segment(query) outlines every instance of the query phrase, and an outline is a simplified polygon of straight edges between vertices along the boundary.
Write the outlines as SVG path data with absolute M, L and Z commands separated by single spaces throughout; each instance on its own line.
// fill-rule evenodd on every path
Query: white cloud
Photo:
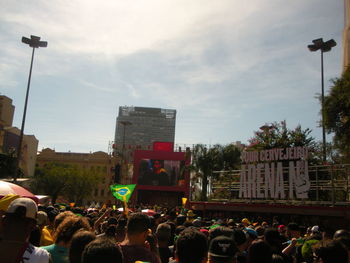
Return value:
M 334 34 L 340 50 L 341 27 L 338 19 L 342 14 L 335 14 L 339 9 L 337 1 L 319 0 L 302 1 L 258 0 L 243 1 L 239 0 L 178 0 L 139 0 L 135 1 L 109 0 L 102 1 L 82 0 L 70 1 L 66 0 L 54 1 L 38 0 L 35 4 L 25 1 L 2 0 L 0 12 L 0 31 L 3 37 L 3 47 L 0 51 L 0 77 L 2 84 L 15 90 L 21 77 L 26 82 L 31 51 L 20 42 L 21 35 L 37 34 L 49 42 L 48 49 L 37 51 L 35 62 L 36 97 L 40 103 L 40 109 L 34 117 L 39 118 L 45 109 L 50 109 L 51 119 L 76 123 L 75 132 L 70 135 L 76 139 L 87 128 L 84 123 L 94 119 L 94 128 L 114 122 L 115 116 L 107 110 L 114 111 L 120 105 L 130 105 L 174 108 L 179 111 L 177 129 L 181 135 L 180 140 L 186 143 L 186 139 L 202 141 L 200 135 L 216 137 L 210 124 L 229 126 L 230 132 L 225 138 L 238 131 L 245 137 L 254 122 L 261 122 L 289 114 L 284 105 L 289 104 L 291 109 L 298 107 L 298 103 L 305 103 L 313 100 L 313 94 L 319 91 L 319 55 L 309 53 L 306 48 L 309 41 L 321 35 Z M 327 60 L 328 73 L 336 74 L 340 51 L 336 50 L 328 55 L 332 60 Z M 99 144 L 92 132 L 83 138 L 87 141 Z M 50 129 L 51 121 L 46 133 L 53 134 L 62 127 L 56 126 Z M 316 103 L 307 103 L 308 109 L 318 111 Z M 232 127 L 235 122 L 241 123 L 240 127 Z M 40 135 L 46 142 L 50 136 Z M 294 117 L 302 120 L 304 116 Z M 66 117 L 60 120 L 60 114 Z M 65 132 L 65 136 L 69 137 L 69 132 Z

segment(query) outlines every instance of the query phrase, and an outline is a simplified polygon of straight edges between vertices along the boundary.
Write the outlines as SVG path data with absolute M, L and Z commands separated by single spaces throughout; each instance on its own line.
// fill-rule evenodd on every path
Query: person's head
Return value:
M 123 261 L 123 256 L 120 248 L 115 243 L 110 240 L 106 238 L 99 238 L 89 243 L 85 248 L 82 254 L 82 263 L 96 263 L 107 262 L 122 263 Z
M 115 225 L 107 225 L 105 232 L 105 236 L 116 240 L 117 236 L 117 226 Z
M 177 216 L 175 220 L 177 226 L 182 225 L 186 222 L 186 216 L 181 214 Z
M 154 160 L 153 163 L 153 168 L 156 170 L 158 170 L 162 168 L 162 164 L 160 160 Z
M 233 230 L 231 228 L 222 226 L 219 226 L 210 230 L 209 231 L 209 241 L 219 236 L 226 236 L 232 238 L 233 236 Z
M 30 234 L 37 224 L 37 215 L 38 209 L 36 203 L 32 199 L 26 198 L 17 198 L 11 202 L 4 216 L 3 221 L 3 229 L 7 234 L 12 235 L 16 235 L 16 238 L 24 239 L 28 238 Z
M 44 227 L 46 225 L 48 221 L 48 217 L 46 212 L 42 211 L 38 211 L 37 216 L 37 223 L 40 227 Z
M 94 233 L 90 231 L 84 230 L 78 230 L 73 236 L 72 238 L 70 247 L 69 252 L 69 262 L 72 263 L 81 263 L 81 258 L 83 251 L 87 244 L 88 244 L 93 241 L 96 237 Z
M 163 242 L 167 245 L 171 237 L 171 226 L 166 223 L 161 223 L 163 224 L 159 224 L 156 231 L 156 235 L 159 242 Z
M 264 237 L 264 241 L 268 244 L 269 244 L 272 249 L 273 252 L 276 253 L 280 253 L 282 250 L 282 238 L 279 231 L 273 228 L 269 228 L 265 230 Z
M 75 233 L 76 232 L 81 229 L 90 230 L 90 225 L 88 221 L 85 217 L 77 216 L 69 216 L 64 219 L 62 223 L 60 224 L 59 225 L 54 234 L 54 239 L 56 244 L 60 243 L 61 242 L 68 245 L 72 238 Z
M 148 215 L 140 213 L 133 213 L 129 218 L 127 224 L 127 228 L 126 232 L 129 239 L 132 238 L 136 241 L 140 243 L 144 243 L 150 231 L 149 229 L 150 227 L 150 220 Z
M 320 233 L 320 229 L 319 226 L 316 225 L 312 227 L 311 230 L 311 235 L 315 235 Z
M 339 229 L 341 230 L 337 230 L 334 234 L 333 238 L 336 239 L 336 238 L 345 237 L 350 239 L 350 232 L 344 229 Z
M 127 234 L 131 235 L 136 234 L 147 232 L 150 226 L 150 220 L 148 215 L 140 213 L 133 213 L 129 218 L 127 224 Z
M 314 262 L 331 263 L 335 262 L 340 263 L 347 263 L 348 261 L 348 253 L 344 246 L 338 241 L 324 240 L 323 240 L 315 244 L 312 249 L 313 251 Z
M 70 216 L 74 216 L 74 213 L 70 211 L 64 211 L 66 212 L 62 212 L 56 215 L 55 217 L 53 226 L 54 230 L 56 230 L 60 224 L 64 221 L 65 218 Z
M 254 240 L 258 238 L 258 234 L 254 229 L 250 228 L 245 228 L 244 230 L 249 240 L 253 241 Z
M 286 226 L 282 224 L 281 224 L 277 227 L 279 234 L 284 236 L 286 232 Z
M 242 231 L 244 230 L 239 229 L 235 229 L 233 232 L 233 238 L 237 245 L 241 251 L 245 250 L 246 246 L 246 243 L 247 239 L 246 234 Z
M 262 241 L 255 241 L 257 242 L 253 242 L 251 246 L 249 247 L 248 254 L 247 263 L 258 263 L 262 262 L 267 263 L 272 262 L 272 252 L 271 248 L 266 242 Z
M 188 228 L 181 232 L 179 236 L 176 241 L 176 256 L 179 263 L 201 263 L 206 261 L 207 257 L 208 248 L 207 239 L 205 235 L 194 228 Z
M 210 242 L 208 254 L 208 261 L 214 263 L 229 263 L 233 262 L 236 253 L 240 252 L 239 251 L 233 239 L 229 237 L 225 236 L 218 236 L 211 240 Z
M 59 210 L 52 206 L 48 206 L 47 208 L 46 206 L 45 212 L 47 213 L 48 219 L 48 223 L 51 225 L 53 225 L 55 218 L 59 213 Z
M 243 218 L 241 221 L 241 223 L 245 226 L 243 227 L 247 227 L 251 224 L 248 218 Z

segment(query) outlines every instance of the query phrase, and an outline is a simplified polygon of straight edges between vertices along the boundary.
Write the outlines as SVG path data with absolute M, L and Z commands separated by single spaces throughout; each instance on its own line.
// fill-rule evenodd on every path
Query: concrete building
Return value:
M 344 0 L 344 21 L 343 40 L 343 72 L 349 66 L 350 60 L 350 0 Z
M 19 141 L 20 131 L 17 127 L 13 127 L 13 119 L 14 115 L 15 107 L 12 103 L 12 99 L 9 98 L 1 94 L 0 99 L 0 154 L 3 154 L 3 156 L 15 156 L 18 147 Z M 38 141 L 34 135 L 24 135 L 23 138 L 21 159 L 19 163 L 19 166 L 23 172 L 24 177 L 30 177 L 34 175 L 36 158 L 37 153 Z M 4 175 L 5 177 L 10 175 Z
M 22 169 L 24 177 L 30 177 L 34 176 L 37 153 L 38 145 L 39 142 L 34 135 L 24 135 L 23 140 L 21 154 L 21 158 L 18 166 Z M 16 127 L 4 127 L 4 141 L 3 148 L 5 153 L 10 153 L 17 150 L 18 146 L 20 133 L 20 129 Z
M 0 95 L 0 126 L 7 127 L 12 126 L 13 122 L 14 113 L 15 107 L 16 106 L 12 105 L 12 99 L 9 98 L 3 95 Z
M 153 142 L 170 142 L 174 143 L 175 137 L 176 110 L 170 109 L 153 108 L 143 107 L 123 106 L 119 108 L 119 113 L 116 122 L 116 127 L 114 147 L 114 151 L 121 156 L 124 156 L 124 160 L 128 163 L 132 162 L 133 158 L 133 151 L 137 149 L 148 150 L 153 150 Z
M 83 205 L 100 204 L 101 207 L 104 204 L 114 204 L 116 199 L 112 195 L 109 188 L 110 185 L 114 184 L 114 170 L 115 166 L 118 162 L 117 158 L 114 157 L 104 152 L 84 153 L 62 152 L 57 152 L 49 148 L 45 148 L 39 153 L 37 157 L 37 166 L 41 167 L 48 163 L 56 163 L 76 165 L 82 169 L 93 170 L 100 174 L 100 181 L 93 191 L 89 197 L 85 199 Z M 71 199 L 66 201 L 72 201 Z

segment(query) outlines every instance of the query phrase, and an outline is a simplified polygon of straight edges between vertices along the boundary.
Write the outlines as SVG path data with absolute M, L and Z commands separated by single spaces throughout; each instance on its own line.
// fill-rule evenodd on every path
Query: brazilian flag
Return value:
M 110 186 L 110 189 L 114 197 L 122 201 L 127 203 L 129 200 L 136 186 L 136 184 L 126 185 L 120 185 L 116 184 Z

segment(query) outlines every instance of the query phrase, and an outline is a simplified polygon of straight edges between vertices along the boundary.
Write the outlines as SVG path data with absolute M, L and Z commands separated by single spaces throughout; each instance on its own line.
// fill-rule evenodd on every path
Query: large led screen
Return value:
M 148 159 L 141 159 L 139 167 L 139 171 L 138 184 L 140 185 L 163 186 L 181 186 L 184 184 L 185 162 L 184 160 L 170 160 Z

